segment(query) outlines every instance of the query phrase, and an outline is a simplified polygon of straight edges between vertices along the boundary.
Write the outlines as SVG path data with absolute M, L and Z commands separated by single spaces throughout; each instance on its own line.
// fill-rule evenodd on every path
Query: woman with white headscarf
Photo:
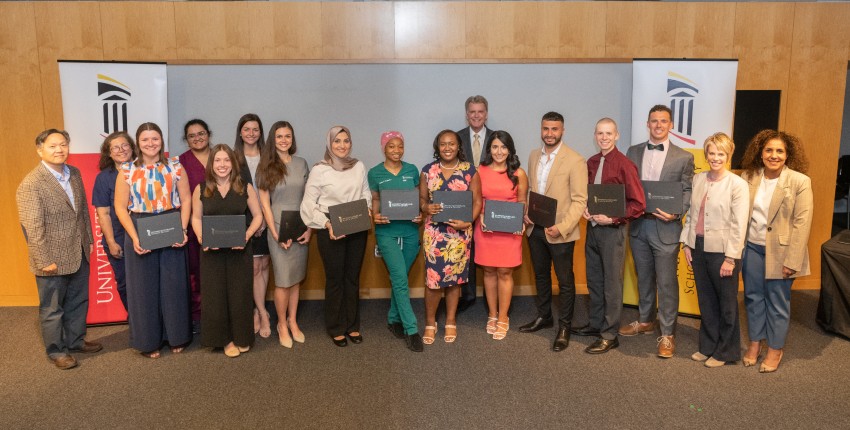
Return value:
M 300 209 L 302 219 L 307 227 L 316 229 L 319 250 L 323 263 L 326 278 L 325 293 L 325 316 L 326 328 L 335 345 L 342 347 L 347 345 L 346 337 L 356 344 L 363 340 L 360 330 L 359 303 L 359 280 L 367 239 L 367 231 L 344 235 L 335 235 L 328 216 L 328 207 L 363 199 L 371 206 L 371 196 L 364 164 L 351 156 L 352 142 L 350 130 L 343 126 L 334 126 L 328 132 L 326 149 L 323 160 L 316 164 L 309 174 Z

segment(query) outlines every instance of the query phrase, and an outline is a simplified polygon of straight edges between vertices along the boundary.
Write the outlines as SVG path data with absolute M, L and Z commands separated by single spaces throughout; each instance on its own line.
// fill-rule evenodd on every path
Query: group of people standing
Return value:
M 741 360 L 748 366 L 758 363 L 764 341 L 768 349 L 759 371 L 772 372 L 779 366 L 790 316 L 790 286 L 795 277 L 809 274 L 806 246 L 811 222 L 812 194 L 801 143 L 787 133 L 765 130 L 755 137 L 746 151 L 742 178 L 728 170 L 735 143 L 721 132 L 709 137 L 703 146 L 710 169 L 695 176 L 693 155 L 669 142 L 673 113 L 664 105 L 653 106 L 648 116 L 649 140 L 619 153 L 617 123 L 608 117 L 598 121 L 593 134 L 600 152 L 586 160 L 563 142 L 564 117 L 556 112 L 546 112 L 541 121 L 541 147 L 530 153 L 527 173 L 522 168 L 510 133 L 487 129 L 488 103 L 481 95 L 466 99 L 467 129 L 439 131 L 432 144 L 434 160 L 419 169 L 403 160 L 405 140 L 400 131 L 385 131 L 379 141 L 385 160 L 369 170 L 352 155 L 352 131 L 341 125 L 328 130 L 324 157 L 312 167 L 296 154 L 295 127 L 284 120 L 273 123 L 266 140 L 260 118 L 250 113 L 239 118 L 234 145 L 209 145 L 213 134 L 203 119 L 186 122 L 183 136 L 190 149 L 178 157 L 165 158 L 163 133 L 155 123 L 141 124 L 133 138 L 125 132 L 112 133 L 102 142 L 100 168 L 92 198 L 130 326 L 130 345 L 149 358 L 158 358 L 164 344 L 177 354 L 200 332 L 202 345 L 221 349 L 231 358 L 251 350 L 255 335 L 270 337 L 272 324 L 264 303 L 270 262 L 274 269 L 277 330 L 282 347 L 306 340 L 296 321 L 300 284 L 305 280 L 309 242 L 315 233 L 325 273 L 325 329 L 337 347 L 360 342 L 359 281 L 368 233 L 335 234 L 329 218 L 329 207 L 362 199 L 370 209 L 377 246 L 389 272 L 392 289 L 387 324 L 391 332 L 417 353 L 438 338 L 437 308 L 445 295 L 446 311 L 442 340 L 450 344 L 458 338 L 457 314 L 475 302 L 475 266 L 481 266 L 487 307 L 486 333 L 499 341 L 508 335 L 514 270 L 522 264 L 522 236 L 527 236 L 537 291 L 537 317 L 518 329 L 529 333 L 553 326 L 552 267 L 559 285 L 558 328 L 552 350 L 566 350 L 571 334 L 598 338 L 585 351 L 599 355 L 619 345 L 618 337 L 654 333 L 658 316 L 658 356 L 673 357 L 678 297 L 677 258 L 681 243 L 694 273 L 702 319 L 699 350 L 691 357 L 710 367 Z M 18 208 L 39 290 L 42 328 L 47 354 L 60 369 L 77 365 L 69 351 L 96 352 L 102 346 L 85 340 L 88 266 L 92 237 L 79 170 L 66 164 L 70 139 L 65 131 L 49 129 L 35 139 L 42 163 L 25 178 L 17 191 Z M 489 231 L 481 216 L 488 201 L 526 202 L 531 191 L 558 201 L 554 225 L 536 225 L 526 214 L 519 232 Z M 246 214 L 245 245 L 223 250 L 203 246 L 203 216 Z M 183 228 L 183 240 L 167 248 L 143 249 L 136 229 L 139 218 L 178 212 Z M 588 221 L 585 248 L 590 308 L 588 325 L 572 326 L 575 295 L 573 256 L 581 219 Z M 681 181 L 684 203 L 682 213 L 647 212 L 641 181 Z M 588 184 L 623 184 L 625 189 L 626 215 L 617 219 L 587 211 Z M 640 319 L 621 327 L 624 259 L 627 234 L 637 269 Z M 381 193 L 390 190 L 418 190 L 420 214 L 410 220 L 390 220 L 380 212 Z M 471 191 L 473 222 L 433 220 L 444 208 L 432 198 L 436 191 Z M 425 326 L 421 334 L 410 302 L 408 273 L 422 248 L 425 262 Z M 737 310 L 738 274 L 743 270 L 750 343 L 742 358 Z M 283 212 L 296 211 L 306 227 L 299 236 L 283 240 Z

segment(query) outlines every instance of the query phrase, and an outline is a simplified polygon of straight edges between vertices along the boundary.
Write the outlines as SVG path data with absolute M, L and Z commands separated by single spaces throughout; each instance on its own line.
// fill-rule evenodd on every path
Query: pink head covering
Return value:
M 398 138 L 404 142 L 404 138 L 401 132 L 395 131 L 387 131 L 382 134 L 380 140 L 382 151 L 384 150 L 387 143 L 394 138 Z

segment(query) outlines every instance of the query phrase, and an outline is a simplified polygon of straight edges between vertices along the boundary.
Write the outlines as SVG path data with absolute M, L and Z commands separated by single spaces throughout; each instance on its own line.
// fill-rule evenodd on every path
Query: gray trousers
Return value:
M 88 285 L 90 269 L 88 260 L 83 256 L 80 266 L 77 271 L 71 274 L 50 276 L 36 276 L 36 281 L 39 297 L 39 317 L 44 345 L 46 353 L 50 359 L 56 359 L 69 354 L 71 350 L 83 348 L 87 329 L 86 324 L 86 319 L 88 307 Z
M 593 226 L 588 223 L 585 248 L 587 280 L 590 301 L 589 310 L 589 326 L 600 331 L 600 336 L 604 339 L 612 340 L 616 338 L 619 325 L 623 301 L 623 278 L 624 266 L 626 225 L 616 226 Z
M 631 235 L 630 246 L 632 252 L 638 280 L 640 322 L 644 323 L 653 322 L 657 312 L 661 334 L 664 336 L 673 335 L 679 306 L 679 289 L 677 271 L 677 261 L 680 243 L 666 244 L 661 241 L 653 224 L 644 222 L 636 235 Z

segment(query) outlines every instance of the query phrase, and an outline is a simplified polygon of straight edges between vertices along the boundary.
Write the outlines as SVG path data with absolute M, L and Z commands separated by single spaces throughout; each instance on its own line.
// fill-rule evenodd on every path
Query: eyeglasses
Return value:
M 186 136 L 189 141 L 206 138 L 205 137 L 209 134 L 207 132 L 203 131 L 200 132 L 196 134 L 189 134 Z
M 114 146 L 109 149 L 113 153 L 117 153 L 129 150 L 131 147 L 128 143 L 124 143 L 119 146 Z

